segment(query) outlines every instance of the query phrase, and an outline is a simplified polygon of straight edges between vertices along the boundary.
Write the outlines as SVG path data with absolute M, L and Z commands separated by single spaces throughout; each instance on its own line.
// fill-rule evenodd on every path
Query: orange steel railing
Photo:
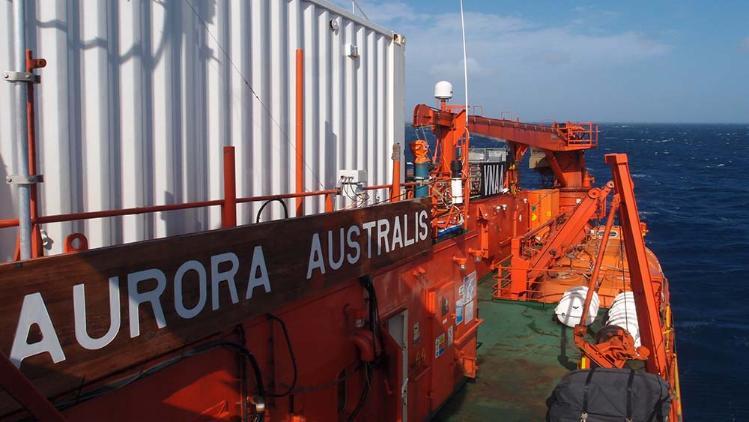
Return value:
M 381 184 L 379 185 L 364 186 L 363 189 L 365 190 L 371 190 L 388 189 L 392 189 L 394 185 L 390 184 Z M 412 187 L 417 185 L 419 183 L 413 182 L 406 182 L 400 184 L 400 187 Z
M 342 193 L 338 188 L 313 191 L 243 197 L 236 197 L 236 180 L 235 147 L 226 145 L 223 150 L 224 161 L 223 166 L 224 183 L 223 188 L 224 198 L 220 199 L 172 204 L 157 205 L 119 209 L 39 216 L 35 216 L 32 220 L 34 225 L 53 223 L 67 222 L 100 218 L 114 217 L 190 209 L 218 206 L 221 206 L 221 228 L 235 227 L 237 223 L 237 205 L 245 203 L 290 199 L 303 199 L 307 197 L 320 196 L 325 196 L 325 212 L 331 212 L 335 211 L 334 198 Z M 399 183 L 396 178 L 395 183 L 368 186 L 364 186 L 364 190 L 373 190 L 386 189 L 390 190 L 390 197 L 385 201 L 396 201 L 404 195 L 394 193 L 399 192 L 402 187 L 413 187 L 415 182 Z M 0 229 L 16 227 L 20 224 L 17 218 L 11 219 L 0 219 Z

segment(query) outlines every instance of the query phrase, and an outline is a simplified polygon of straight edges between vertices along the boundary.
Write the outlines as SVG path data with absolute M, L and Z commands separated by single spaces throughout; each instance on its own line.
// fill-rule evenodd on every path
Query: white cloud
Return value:
M 567 64 L 574 66 L 620 64 L 664 54 L 669 50 L 669 46 L 632 31 L 602 35 L 594 35 L 577 32 L 568 27 L 542 27 L 521 19 L 490 14 L 466 13 L 466 28 L 469 55 L 472 59 L 489 67 L 500 66 L 508 61 L 513 62 Z M 453 14 L 434 15 L 422 26 L 406 33 L 409 53 L 437 62 L 454 61 L 452 57 L 461 57 L 461 45 L 459 17 Z M 449 57 L 443 57 L 446 52 L 454 53 Z
M 379 23 L 383 23 L 395 20 L 413 21 L 418 20 L 421 16 L 409 5 L 401 1 L 392 1 L 372 5 L 365 3 L 363 8 L 368 17 L 372 20 Z
M 469 11 L 465 14 L 471 96 L 491 113 L 508 110 L 521 111 L 526 118 L 539 118 L 528 114 L 541 114 L 540 118 L 555 117 L 557 109 L 576 107 L 575 99 L 581 102 L 588 94 L 583 91 L 591 79 L 605 80 L 612 69 L 626 67 L 665 55 L 670 51 L 671 46 L 636 31 L 618 31 L 585 30 L 588 26 L 576 25 L 573 21 L 547 25 L 510 15 Z M 432 85 L 440 79 L 452 80 L 456 88 L 456 99 L 462 97 L 463 64 L 459 13 L 434 13 L 413 7 L 401 0 L 369 1 L 359 0 L 360 5 L 372 20 L 406 36 L 407 74 L 406 108 L 417 102 L 430 102 Z

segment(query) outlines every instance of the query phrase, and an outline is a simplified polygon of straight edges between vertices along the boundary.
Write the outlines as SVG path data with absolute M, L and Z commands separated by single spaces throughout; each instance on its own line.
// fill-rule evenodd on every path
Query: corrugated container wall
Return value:
M 222 198 L 222 145 L 236 146 L 237 195 L 246 196 L 294 192 L 295 75 L 295 49 L 305 49 L 305 190 L 336 187 L 338 169 L 367 169 L 369 184 L 391 183 L 391 149 L 394 142 L 404 144 L 404 46 L 397 35 L 323 1 L 282 0 L 60 1 L 27 2 L 27 46 L 48 62 L 37 90 L 38 161 L 44 178 L 40 194 L 42 215 L 176 203 Z M 59 253 L 65 236 L 76 231 L 86 234 L 91 248 L 219 227 L 220 209 L 200 209 L 52 224 L 42 227 L 53 243 L 47 253 Z M 12 84 L 0 82 L 0 176 L 4 178 L 18 169 L 14 100 Z M 12 1 L 3 1 L 0 8 L 0 70 L 18 68 L 14 62 Z M 16 217 L 15 193 L 3 182 L 0 186 L 0 219 Z M 0 231 L 0 260 L 9 260 L 14 249 L 16 229 L 4 229 Z M 239 206 L 239 224 L 254 222 L 259 203 Z M 306 199 L 307 213 L 322 211 L 323 199 Z M 268 219 L 282 217 L 279 204 L 272 204 Z M 358 58 L 350 54 L 350 45 L 358 48 Z

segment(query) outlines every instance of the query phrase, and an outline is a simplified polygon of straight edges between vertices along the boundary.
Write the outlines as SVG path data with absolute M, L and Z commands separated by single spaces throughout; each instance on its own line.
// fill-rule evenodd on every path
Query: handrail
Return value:
M 387 189 L 392 187 L 392 184 L 380 184 L 382 185 L 363 186 L 362 190 L 363 189 L 366 190 L 370 190 Z M 415 186 L 418 184 L 415 182 L 407 182 L 399 184 L 403 187 L 410 187 Z
M 250 197 L 238 198 L 236 200 L 237 203 L 244 203 L 262 201 L 281 199 L 287 199 L 301 197 L 305 197 L 321 195 L 339 194 L 339 189 L 327 189 L 327 190 L 293 193 L 282 194 L 266 195 Z
M 41 216 L 31 221 L 34 223 L 40 224 L 64 222 L 131 215 L 208 207 L 224 205 L 224 200 L 217 199 L 205 201 L 191 202 L 176 204 L 169 204 L 140 207 L 136 207 L 114 210 L 106 210 Z M 341 193 L 337 188 L 316 191 L 244 197 L 236 197 L 236 203 L 245 203 L 302 197 L 326 195 L 337 195 Z M 18 219 L 1 219 L 0 224 L 0 229 L 18 226 Z M 391 188 L 392 184 L 365 186 L 364 190 L 371 190 Z M 414 182 L 400 183 L 404 187 L 415 186 Z
M 44 216 L 40 216 L 31 222 L 38 224 L 64 222 L 98 218 L 113 217 L 167 211 L 215 206 L 224 204 L 224 200 L 213 200 L 211 201 L 205 201 L 176 204 L 170 204 L 141 207 L 137 207 L 115 210 L 107 210 Z M 18 219 L 11 219 L 7 220 L 0 220 L 0 228 L 13 227 L 18 225 Z
M 342 194 L 340 188 L 326 189 L 315 191 L 241 197 L 236 197 L 236 171 L 233 146 L 225 146 L 223 150 L 223 199 L 219 199 L 173 204 L 156 205 L 108 210 L 93 211 L 51 215 L 44 216 L 32 215 L 31 224 L 35 227 L 40 224 L 78 221 L 99 218 L 121 217 L 122 216 L 219 206 L 221 207 L 221 228 L 235 227 L 237 223 L 236 212 L 237 204 L 264 201 L 282 200 L 294 198 L 298 199 L 315 196 L 323 196 L 325 199 L 324 212 L 331 212 L 335 211 L 335 197 Z M 364 190 L 389 189 L 391 193 L 387 201 L 399 201 L 402 195 L 393 192 L 400 192 L 400 187 L 416 186 L 415 182 L 399 183 L 395 168 L 400 166 L 400 160 L 393 156 L 395 183 L 384 184 L 364 187 Z M 18 217 L 9 219 L 0 219 L 0 229 L 18 227 L 20 223 Z M 35 231 L 36 236 L 40 236 L 39 231 Z M 41 253 L 32 257 L 37 258 Z M 17 252 L 15 258 L 19 260 Z

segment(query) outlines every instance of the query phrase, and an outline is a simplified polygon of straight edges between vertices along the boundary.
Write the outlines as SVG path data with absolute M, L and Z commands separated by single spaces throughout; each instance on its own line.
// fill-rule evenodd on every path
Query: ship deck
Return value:
M 479 316 L 486 321 L 479 330 L 478 337 L 479 344 L 478 359 L 479 370 L 477 380 L 465 383 L 433 418 L 438 421 L 466 421 L 489 420 L 516 421 L 543 421 L 546 413 L 546 400 L 562 376 L 569 371 L 576 369 L 580 354 L 573 341 L 571 329 L 556 322 L 553 304 L 492 300 L 492 280 L 490 275 L 479 282 Z

